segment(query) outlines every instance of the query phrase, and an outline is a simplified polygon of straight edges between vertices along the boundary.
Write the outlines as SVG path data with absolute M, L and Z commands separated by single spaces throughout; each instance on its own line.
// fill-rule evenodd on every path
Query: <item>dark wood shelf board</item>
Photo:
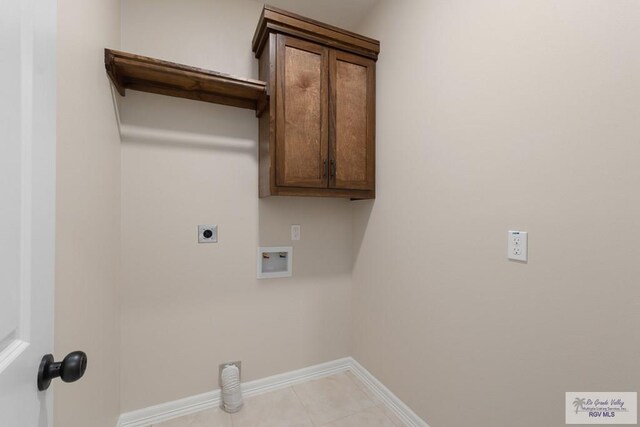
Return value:
M 360 200 L 375 199 L 375 190 L 352 190 L 346 189 L 324 188 L 294 187 L 271 186 L 269 196 L 282 196 L 305 197 L 320 197 L 347 198 L 353 200 Z
M 217 72 L 147 57 L 109 49 L 105 49 L 105 65 L 107 73 L 119 93 L 125 97 L 125 90 L 128 89 L 237 107 L 254 110 L 258 110 L 265 103 L 266 95 L 266 83 L 262 81 L 237 77 Z

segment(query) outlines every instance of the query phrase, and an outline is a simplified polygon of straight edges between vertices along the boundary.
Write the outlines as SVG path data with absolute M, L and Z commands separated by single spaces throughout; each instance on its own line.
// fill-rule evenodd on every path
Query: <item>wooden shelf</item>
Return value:
M 235 77 L 230 75 L 119 51 L 109 49 L 105 49 L 105 65 L 108 75 L 119 93 L 124 97 L 126 89 L 134 90 L 231 106 L 259 111 L 263 109 L 267 101 L 266 88 L 266 83 L 262 81 Z

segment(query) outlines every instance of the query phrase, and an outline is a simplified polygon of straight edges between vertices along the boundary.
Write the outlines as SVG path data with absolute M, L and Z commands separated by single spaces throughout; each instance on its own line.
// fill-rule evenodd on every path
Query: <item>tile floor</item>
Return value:
M 341 373 L 256 396 L 246 398 L 243 409 L 238 413 L 230 415 L 218 408 L 208 410 L 156 424 L 151 427 L 317 427 L 321 426 L 332 427 L 401 427 L 405 425 L 361 383 L 350 371 Z

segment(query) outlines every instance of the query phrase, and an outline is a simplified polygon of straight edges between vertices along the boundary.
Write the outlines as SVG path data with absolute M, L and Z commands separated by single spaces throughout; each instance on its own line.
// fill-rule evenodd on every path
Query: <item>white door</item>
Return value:
M 52 427 L 52 392 L 39 392 L 35 382 L 42 356 L 53 351 L 53 307 L 55 204 L 55 42 L 56 0 L 0 0 L 0 425 L 4 427 Z

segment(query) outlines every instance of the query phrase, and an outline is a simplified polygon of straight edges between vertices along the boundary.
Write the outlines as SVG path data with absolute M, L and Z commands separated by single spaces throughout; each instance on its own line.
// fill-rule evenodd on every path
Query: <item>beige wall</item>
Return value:
M 360 29 L 383 42 L 378 68 L 378 197 L 375 203 L 360 203 L 354 212 L 354 356 L 432 426 L 564 426 L 564 395 L 565 391 L 638 390 L 640 379 L 638 367 L 640 308 L 639 266 L 640 170 L 637 163 L 640 156 L 640 3 L 634 0 L 448 1 L 381 1 Z M 506 230 L 529 230 L 529 264 L 506 261 Z
M 57 173 L 57 218 L 55 316 L 55 359 L 60 359 L 72 350 L 85 350 L 88 355 L 88 369 L 83 379 L 75 384 L 54 383 L 54 424 L 58 427 L 114 427 L 119 411 L 119 319 L 118 280 L 119 251 L 120 146 L 110 88 L 103 66 L 103 47 L 119 47 L 120 31 L 120 5 L 118 0 L 84 1 L 60 0 L 58 4 Z
M 257 151 L 258 121 L 252 111 L 128 91 L 120 106 L 123 136 L 122 151 L 122 412 L 128 411 L 216 389 L 219 363 L 240 359 L 243 363 L 243 380 L 251 380 L 350 355 L 350 310 L 352 213 L 349 201 L 290 198 L 257 199 Z M 130 0 L 122 3 L 122 46 L 124 50 L 247 77 L 257 77 L 257 62 L 251 54 L 251 41 L 262 5 L 251 1 L 211 0 L 190 1 L 187 8 L 182 1 Z M 294 243 L 294 278 L 256 280 L 256 249 L 258 245 L 289 245 Z M 197 244 L 197 224 L 218 224 L 219 244 Z M 302 241 L 290 242 L 290 224 L 302 224 Z

